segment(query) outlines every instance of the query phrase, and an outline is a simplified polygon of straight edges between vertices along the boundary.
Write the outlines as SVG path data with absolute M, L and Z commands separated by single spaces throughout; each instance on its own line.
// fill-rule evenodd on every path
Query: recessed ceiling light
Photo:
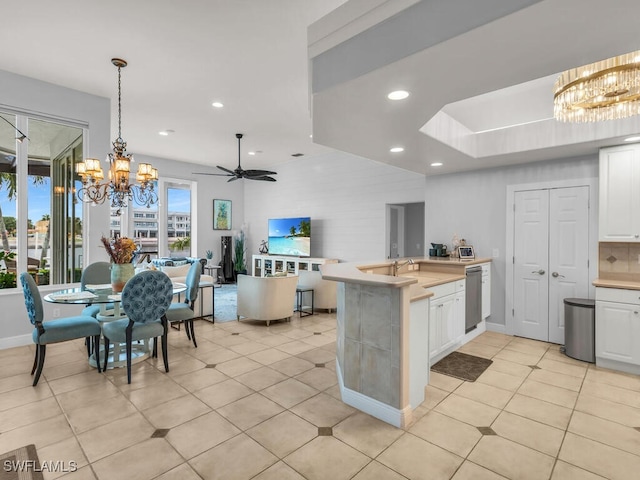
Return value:
M 217 101 L 212 103 L 212 106 L 216 108 L 221 108 L 225 105 L 222 103 Z
M 393 91 L 391 92 L 387 95 L 388 99 L 393 100 L 401 100 L 405 99 L 410 95 L 408 91 L 402 90 L 396 90 L 398 91 Z
M 402 147 L 392 147 L 390 150 L 391 153 L 399 153 L 404 151 L 404 148 Z
M 167 136 L 174 132 L 174 130 L 168 129 L 166 130 L 164 130 L 157 133 L 162 136 Z
M 248 155 L 256 155 L 256 152 L 254 151 L 250 151 L 249 150 Z
M 443 163 L 441 162 L 434 162 L 430 164 L 433 167 L 438 167 L 443 165 Z
M 640 136 L 632 136 L 627 138 L 623 141 L 628 142 L 633 142 L 640 141 Z

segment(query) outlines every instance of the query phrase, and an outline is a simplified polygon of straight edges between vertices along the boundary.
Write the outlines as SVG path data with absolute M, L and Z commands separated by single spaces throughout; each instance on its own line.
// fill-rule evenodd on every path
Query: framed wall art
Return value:
M 231 200 L 213 199 L 213 230 L 231 230 L 232 222 L 232 204 Z

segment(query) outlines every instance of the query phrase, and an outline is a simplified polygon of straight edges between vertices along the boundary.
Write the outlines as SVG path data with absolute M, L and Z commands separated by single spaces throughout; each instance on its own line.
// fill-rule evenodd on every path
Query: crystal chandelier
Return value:
M 113 143 L 113 152 L 108 154 L 109 172 L 109 180 L 103 183 L 104 175 L 99 159 L 87 158 L 82 162 L 76 163 L 76 173 L 82 178 L 82 188 L 78 190 L 77 196 L 81 201 L 101 204 L 109 198 L 112 207 L 117 209 L 116 214 L 120 214 L 122 208 L 126 207 L 128 201 L 132 200 L 141 205 L 149 207 L 157 202 L 158 198 L 154 188 L 154 182 L 158 180 L 158 171 L 151 164 L 145 163 L 139 164 L 135 184 L 130 183 L 130 164 L 133 159 L 132 155 L 126 153 L 126 144 L 121 135 L 121 69 L 127 66 L 127 61 L 115 58 L 110 61 L 118 68 L 118 136 Z
M 640 114 L 640 51 L 633 52 L 569 70 L 562 73 L 557 80 L 554 87 L 554 116 L 557 120 L 565 122 L 593 122 L 624 118 L 635 115 Z

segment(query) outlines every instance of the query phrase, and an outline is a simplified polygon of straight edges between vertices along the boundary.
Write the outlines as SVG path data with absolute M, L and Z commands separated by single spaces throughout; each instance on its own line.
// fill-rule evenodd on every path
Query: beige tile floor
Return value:
M 75 473 L 45 472 L 45 479 L 269 479 L 475 479 L 632 479 L 640 473 L 640 377 L 609 371 L 563 356 L 556 345 L 488 332 L 462 347 L 460 351 L 493 359 L 492 366 L 473 384 L 432 372 L 424 403 L 415 412 L 415 422 L 406 429 L 395 428 L 341 403 L 335 372 L 335 315 L 321 314 L 265 327 L 264 323 L 238 322 L 217 323 L 197 321 L 198 349 L 193 348 L 183 331 L 170 331 L 170 373 L 164 373 L 161 361 L 150 359 L 134 366 L 132 385 L 127 385 L 125 369 L 115 369 L 101 375 L 87 365 L 82 341 L 49 347 L 43 377 L 35 389 L 31 385 L 32 346 L 0 351 L 0 453 L 34 442 L 42 462 L 76 462 L 79 468 Z

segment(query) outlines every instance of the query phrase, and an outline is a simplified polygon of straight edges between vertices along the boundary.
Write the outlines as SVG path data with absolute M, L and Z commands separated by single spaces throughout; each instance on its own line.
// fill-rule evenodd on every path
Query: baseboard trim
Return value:
M 18 336 L 5 338 L 0 338 L 0 350 L 17 347 L 28 345 L 32 344 L 33 342 L 32 338 L 32 334 L 27 334 Z
M 623 362 L 602 358 L 596 356 L 596 366 L 603 368 L 620 371 L 636 375 L 640 375 L 640 365 L 635 365 Z
M 489 331 L 498 333 L 507 334 L 506 329 L 506 325 L 502 324 L 499 324 L 486 321 L 486 330 Z
M 336 371 L 339 382 L 339 386 L 343 402 L 370 415 L 394 426 L 400 428 L 407 426 L 412 422 L 412 410 L 409 405 L 403 409 L 397 409 L 365 395 L 345 387 L 341 370 L 338 360 L 336 358 Z

